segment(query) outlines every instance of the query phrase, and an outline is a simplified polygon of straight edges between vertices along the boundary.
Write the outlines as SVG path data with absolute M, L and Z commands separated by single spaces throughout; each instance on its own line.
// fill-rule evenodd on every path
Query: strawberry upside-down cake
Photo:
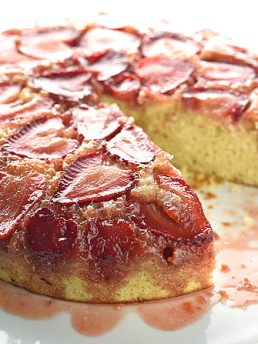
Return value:
M 170 164 L 170 156 L 156 145 L 175 155 L 175 165 L 181 167 L 185 165 L 194 172 L 206 175 L 214 174 L 220 177 L 258 186 L 257 131 L 258 113 L 257 56 L 229 40 L 209 31 L 200 32 L 192 37 L 168 31 L 145 30 L 128 25 L 94 24 L 75 27 L 71 25 L 7 31 L 0 36 L 0 242 L 0 278 L 38 293 L 66 299 L 93 302 L 129 302 L 172 297 L 211 286 L 211 275 L 214 263 L 213 234 L 197 197 L 176 168 Z M 144 131 L 148 133 L 155 143 L 151 141 Z

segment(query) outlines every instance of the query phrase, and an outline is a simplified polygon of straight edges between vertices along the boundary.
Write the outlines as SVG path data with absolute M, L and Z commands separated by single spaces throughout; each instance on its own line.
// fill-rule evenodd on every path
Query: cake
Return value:
M 133 302 L 173 297 L 212 286 L 211 276 L 214 264 L 213 233 L 196 194 L 185 181 L 176 167 L 188 168 L 197 175 L 211 175 L 251 185 L 258 185 L 257 133 L 257 79 L 258 59 L 256 55 L 215 33 L 208 31 L 199 32 L 191 37 L 169 31 L 145 30 L 129 25 L 114 25 L 90 23 L 79 28 L 71 25 L 6 31 L 2 33 L 0 43 L 1 92 L 0 97 L 0 179 L 0 278 L 38 293 L 65 299 L 100 303 Z M 174 155 L 174 162 L 172 166 L 168 152 Z

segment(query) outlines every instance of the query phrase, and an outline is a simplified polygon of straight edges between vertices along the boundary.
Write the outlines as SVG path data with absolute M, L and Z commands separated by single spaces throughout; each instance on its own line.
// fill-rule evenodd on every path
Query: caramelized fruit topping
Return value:
M 24 127 L 17 133 L 10 137 L 6 145 L 6 149 L 12 153 L 24 157 L 39 159 L 54 159 L 63 157 L 74 150 L 75 150 L 78 145 L 78 141 L 76 140 L 62 137 L 63 131 L 65 127 L 61 119 L 59 118 L 50 118 L 49 120 L 41 119 L 30 123 Z
M 193 63 L 185 59 L 179 58 L 171 58 L 164 56 L 157 56 L 153 57 L 147 57 L 141 60 L 136 70 L 143 84 L 155 93 L 168 93 L 172 92 L 179 86 L 183 83 L 188 81 L 194 71 L 194 67 Z
M 92 201 L 96 201 L 98 202 L 113 199 L 129 191 L 133 187 L 134 178 L 132 174 L 129 170 L 123 169 L 115 165 L 111 165 L 105 164 L 104 156 L 100 153 L 83 156 L 79 158 L 68 167 L 60 181 L 57 189 L 52 201 L 65 204 L 80 203 L 87 203 Z
M 76 223 L 72 219 L 67 220 L 60 216 L 57 216 L 53 211 L 46 208 L 40 208 L 29 220 L 26 230 L 26 240 L 29 246 L 34 252 L 42 254 L 63 254 L 69 252 L 74 246 L 78 231 Z
M 1 179 L 0 186 L 0 239 L 6 238 L 12 233 L 23 218 L 26 214 L 32 207 L 36 203 L 37 203 L 42 196 L 45 190 L 45 176 L 41 174 L 33 173 L 18 176 L 8 175 L 3 175 Z

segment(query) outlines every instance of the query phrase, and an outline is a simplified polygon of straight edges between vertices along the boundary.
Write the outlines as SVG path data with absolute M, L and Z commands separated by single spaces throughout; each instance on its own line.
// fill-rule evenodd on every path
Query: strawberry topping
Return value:
M 159 175 L 156 179 L 158 184 L 160 187 L 169 191 L 172 193 L 170 202 L 165 202 L 162 206 L 167 215 L 175 221 L 180 224 L 181 229 L 185 230 L 191 233 L 184 233 L 185 237 L 189 235 L 189 237 L 194 236 L 200 233 L 211 226 L 204 216 L 201 204 L 197 196 L 191 188 L 183 179 L 179 177 Z
M 28 121 L 32 119 L 43 115 L 49 113 L 52 106 L 53 106 L 53 102 L 49 99 L 39 97 L 35 96 L 30 101 L 24 102 L 21 100 L 13 101 L 12 103 L 4 104 L 0 104 L 0 121 L 17 119 L 26 118 Z
M 83 47 L 84 53 L 89 56 L 102 52 L 109 50 L 112 50 L 127 53 L 136 53 L 140 44 L 140 39 L 135 35 L 130 33 L 124 32 L 118 30 L 114 30 L 103 28 L 93 28 L 85 33 L 82 37 L 79 44 L 80 47 Z
M 0 104 L 7 104 L 15 101 L 18 99 L 21 89 L 21 85 L 17 84 L 12 84 L 2 83 L 4 84 L 0 84 Z
M 4 175 L 1 177 L 0 190 L 0 239 L 8 237 L 15 229 L 25 215 L 32 207 L 42 196 L 45 189 L 45 175 L 35 173 L 31 173 L 27 175 L 14 176 L 12 175 Z
M 129 61 L 128 58 L 120 53 L 113 51 L 109 51 L 104 54 L 100 55 L 97 59 L 94 59 L 94 62 L 88 66 L 85 67 L 85 69 L 92 73 L 96 76 L 97 80 L 102 81 L 108 80 L 111 77 L 119 74 L 127 70 L 129 65 Z
M 121 113 L 117 110 L 110 107 L 105 107 L 95 108 L 91 107 L 81 106 L 81 107 L 74 109 L 72 113 L 73 122 L 78 134 L 86 140 L 94 140 L 109 139 L 115 135 L 121 130 L 122 126 L 126 121 L 126 117 Z
M 184 106 L 192 110 L 199 111 L 209 116 L 216 118 L 229 118 L 234 123 L 238 121 L 241 117 L 244 111 L 249 103 L 249 98 L 245 95 L 237 92 L 233 92 L 217 89 L 192 88 L 183 92 L 181 96 L 182 101 Z
M 131 224 L 123 219 L 104 219 L 102 220 L 94 220 L 89 223 L 89 231 L 87 236 L 90 254 L 94 258 L 105 260 L 123 259 L 123 258 L 128 256 L 129 252 L 133 249 L 135 241 L 135 234 Z
M 136 71 L 138 74 L 144 85 L 148 87 L 152 92 L 159 93 L 166 93 L 173 92 L 176 88 L 189 79 L 194 71 L 194 67 L 193 63 L 184 59 L 176 58 L 171 58 L 163 56 L 157 56 L 155 57 L 145 58 L 141 60 L 138 66 Z
M 165 32 L 161 32 L 148 36 L 146 36 L 141 47 L 143 55 L 146 57 L 151 57 L 161 55 L 170 56 L 177 55 L 188 56 L 192 56 L 198 52 L 200 48 L 197 43 L 193 40 L 182 35 L 177 33 Z
M 72 165 L 68 167 L 60 181 L 58 188 L 52 199 L 56 202 L 69 204 L 76 203 L 85 203 L 93 201 L 104 201 L 112 199 L 124 194 L 132 188 L 134 180 L 132 173 L 128 170 L 122 169 L 116 166 L 105 164 L 103 155 L 99 153 L 100 154 L 91 154 L 78 158 Z
M 51 28 L 44 28 L 36 30 L 31 30 L 21 35 L 18 45 L 18 51 L 27 56 L 39 59 L 49 59 L 60 60 L 71 57 L 73 53 L 71 47 L 67 44 L 73 44 L 78 37 L 78 32 L 74 28 L 70 27 L 55 27 Z
M 248 67 L 244 66 L 227 63 L 219 62 L 208 62 L 202 61 L 199 70 L 199 75 L 203 78 L 210 81 L 216 81 L 239 82 L 243 82 L 254 79 L 256 74 L 255 74 L 254 70 Z
M 73 100 L 80 100 L 92 94 L 92 87 L 90 83 L 91 74 L 85 72 L 79 71 L 77 72 L 70 72 L 56 73 L 47 76 L 35 78 L 33 79 L 33 83 L 34 87 L 45 91 L 53 95 L 58 96 L 64 97 Z
M 18 52 L 16 48 L 16 41 L 19 37 L 16 35 L 3 35 L 1 36 L 0 37 L 0 65 L 4 64 L 15 65 L 13 64 L 18 64 L 26 62 L 30 62 L 34 60 L 33 59 L 23 55 Z
M 129 162 L 146 164 L 151 162 L 154 158 L 155 148 L 146 134 L 138 127 L 130 126 L 123 130 L 110 141 L 108 142 L 107 147 L 108 151 L 113 155 L 120 157 L 120 158 Z
M 57 216 L 53 211 L 46 208 L 40 208 L 30 219 L 27 225 L 26 236 L 26 240 L 29 246 L 34 252 L 42 254 L 63 254 L 68 252 L 74 247 L 75 241 L 77 237 L 77 226 L 75 222 L 71 219 L 67 220 L 60 216 Z
M 137 98 L 141 85 L 140 80 L 135 75 L 127 73 L 122 73 L 118 75 L 111 78 L 105 82 L 105 87 L 108 92 L 116 98 L 123 101 L 135 101 Z
M 210 225 L 204 216 L 201 205 L 197 197 L 188 184 L 186 184 L 180 177 L 164 176 L 157 176 L 157 181 L 160 187 L 171 192 L 171 194 L 168 201 L 162 202 L 160 205 L 152 203 L 136 204 L 131 208 L 131 213 L 132 219 L 140 229 L 148 229 L 155 235 L 161 235 L 169 239 L 190 239 L 210 228 Z
M 46 120 L 44 119 L 37 120 L 28 124 L 17 133 L 10 137 L 6 145 L 6 149 L 12 153 L 24 157 L 40 159 L 52 159 L 64 157 L 78 146 L 78 142 L 79 141 L 62 137 L 63 130 L 65 129 L 63 122 L 60 118 L 51 118 Z

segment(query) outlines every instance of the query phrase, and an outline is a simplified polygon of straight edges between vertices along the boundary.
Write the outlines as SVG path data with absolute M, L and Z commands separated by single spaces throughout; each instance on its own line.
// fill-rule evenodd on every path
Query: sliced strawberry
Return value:
M 122 126 L 126 121 L 126 117 L 120 112 L 110 107 L 102 107 L 96 108 L 90 107 L 83 106 L 74 109 L 72 113 L 73 122 L 78 134 L 86 140 L 94 140 L 109 139 L 115 135 L 121 130 Z
M 162 235 L 167 237 L 176 239 L 181 238 L 189 238 L 193 236 L 193 232 L 182 230 L 181 225 L 179 221 L 175 221 L 174 219 L 169 217 L 162 209 L 162 208 L 155 204 L 134 204 L 133 208 L 132 219 L 140 229 L 149 230 L 156 235 Z
M 8 175 L 2 176 L 0 186 L 0 239 L 8 237 L 15 229 L 27 212 L 31 209 L 33 205 L 39 201 L 43 194 L 45 189 L 45 176 L 41 174 L 33 173 L 29 173 L 31 174 L 18 176 Z
M 199 75 L 203 78 L 210 81 L 216 81 L 239 82 L 243 82 L 254 79 L 256 75 L 253 69 L 245 66 L 237 65 L 229 63 L 217 62 L 209 62 L 203 61 L 200 65 L 198 72 Z
M 18 64 L 26 62 L 31 62 L 34 60 L 33 59 L 23 55 L 18 52 L 16 48 L 16 41 L 19 37 L 16 35 L 3 35 L 1 36 L 0 37 L 0 65 L 4 64 L 15 65 L 13 64 Z
M 100 55 L 97 59 L 94 59 L 94 62 L 88 66 L 85 67 L 88 71 L 92 73 L 96 76 L 97 80 L 102 81 L 108 80 L 109 78 L 119 74 L 127 70 L 129 66 L 129 62 L 128 58 L 120 53 L 112 51 L 109 51 L 104 54 Z
M 191 39 L 182 35 L 177 33 L 167 32 L 159 32 L 145 37 L 141 48 L 142 52 L 145 57 L 152 57 L 160 55 L 170 56 L 179 55 L 187 56 L 189 57 L 195 55 L 200 49 L 198 43 Z
M 246 95 L 236 92 L 229 91 L 216 89 L 190 88 L 182 93 L 181 97 L 184 107 L 195 111 L 199 111 L 209 116 L 216 118 L 228 118 L 234 123 L 238 121 L 241 117 L 244 111 L 249 103 L 249 99 Z
M 64 157 L 78 146 L 78 142 L 79 141 L 62 137 L 62 133 L 65 128 L 61 119 L 59 118 L 51 118 L 46 120 L 42 119 L 34 121 L 23 127 L 20 131 L 9 138 L 6 148 L 11 153 L 24 157 L 40 159 L 49 159 L 47 160 Z
M 62 60 L 71 57 L 73 53 L 71 47 L 68 46 L 68 44 L 73 44 L 77 39 L 79 35 L 75 28 L 71 27 L 63 27 L 59 26 L 61 27 L 43 28 L 34 30 L 30 30 L 21 35 L 18 46 L 18 51 L 27 56 L 39 59 L 47 59 Z
M 0 121 L 17 119 L 24 118 L 28 119 L 28 121 L 36 117 L 38 117 L 50 112 L 51 107 L 53 107 L 53 103 L 50 99 L 44 98 L 38 96 L 34 96 L 30 101 L 24 102 L 22 100 L 18 100 L 11 103 L 5 104 L 0 104 Z
M 214 34 L 206 41 L 201 53 L 200 57 L 205 60 L 221 62 L 226 62 L 248 66 L 258 71 L 258 62 L 257 58 L 246 49 L 242 47 L 238 46 L 231 40 L 220 36 L 215 34 Z
M 181 178 L 168 176 L 159 176 L 157 179 L 159 186 L 171 192 L 170 200 L 160 204 L 148 203 L 135 204 L 130 207 L 131 218 L 139 228 L 149 230 L 155 235 L 161 235 L 169 239 L 190 239 L 207 230 L 210 229 L 210 225 L 204 216 L 202 208 L 198 198 L 189 186 Z
M 32 82 L 35 88 L 37 88 L 59 97 L 59 96 L 67 98 L 71 100 L 80 100 L 92 94 L 92 87 L 90 83 L 91 74 L 84 72 L 79 71 L 77 72 L 72 72 L 54 73 L 45 77 L 34 78 Z
M 201 233 L 206 229 L 210 228 L 210 224 L 205 218 L 201 204 L 197 196 L 188 184 L 180 177 L 158 175 L 156 179 L 158 184 L 161 188 L 166 189 L 172 193 L 171 202 L 168 203 L 166 202 L 162 205 L 165 212 L 173 219 L 178 223 L 180 223 L 181 229 L 191 232 L 189 234 L 185 233 L 183 234 L 191 236 Z
M 89 222 L 89 231 L 87 236 L 89 248 L 89 251 L 92 257 L 103 260 L 107 260 L 122 259 L 128 256 L 131 250 L 133 249 L 135 241 L 135 233 L 132 226 L 129 222 L 122 219 L 104 219 L 102 220 L 94 220 Z
M 0 104 L 7 104 L 15 101 L 18 99 L 21 89 L 21 85 L 17 84 L 13 84 L 3 83 L 4 84 L 0 84 Z
M 40 208 L 30 219 L 27 225 L 26 232 L 26 240 L 29 246 L 34 252 L 42 254 L 63 254 L 69 252 L 74 246 L 78 231 L 77 224 L 71 219 L 67 220 L 62 217 L 57 215 L 53 211 L 46 208 Z
M 111 78 L 105 82 L 105 86 L 106 90 L 116 98 L 123 101 L 135 101 L 137 98 L 141 85 L 140 80 L 134 74 L 126 73 L 122 73 L 118 75 Z
M 102 52 L 110 50 L 132 54 L 136 53 L 140 45 L 140 39 L 136 35 L 129 33 L 117 30 L 113 30 L 104 28 L 93 28 L 85 33 L 82 37 L 80 41 L 79 46 L 83 48 L 85 54 L 89 56 Z
M 56 202 L 69 204 L 76 203 L 85 203 L 93 201 L 104 201 L 112 199 L 126 193 L 132 188 L 134 179 L 132 174 L 129 170 L 122 169 L 116 166 L 104 165 L 104 157 L 100 154 L 91 154 L 78 158 L 72 165 L 68 167 L 60 181 L 57 189 L 52 201 Z
M 138 66 L 136 71 L 145 86 L 147 86 L 152 91 L 156 93 L 166 93 L 173 92 L 176 88 L 189 79 L 194 71 L 194 67 L 193 63 L 184 59 L 176 58 L 171 58 L 163 56 L 157 56 L 155 57 L 145 58 L 141 60 Z
M 147 164 L 151 162 L 154 158 L 155 148 L 146 134 L 139 128 L 134 126 L 130 126 L 123 130 L 110 141 L 108 142 L 107 147 L 108 151 L 113 155 L 120 157 L 120 158 L 129 162 Z

